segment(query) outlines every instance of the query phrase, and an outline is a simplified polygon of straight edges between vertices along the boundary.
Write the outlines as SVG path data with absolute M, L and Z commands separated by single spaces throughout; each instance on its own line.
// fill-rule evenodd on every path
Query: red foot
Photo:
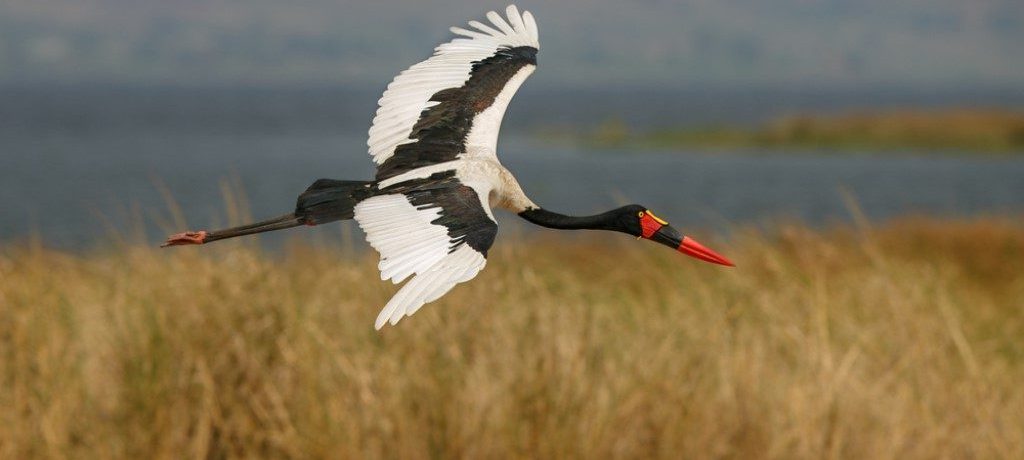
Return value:
M 175 246 L 176 245 L 203 244 L 207 235 L 207 231 L 199 231 L 197 232 L 185 232 L 171 235 L 161 247 Z

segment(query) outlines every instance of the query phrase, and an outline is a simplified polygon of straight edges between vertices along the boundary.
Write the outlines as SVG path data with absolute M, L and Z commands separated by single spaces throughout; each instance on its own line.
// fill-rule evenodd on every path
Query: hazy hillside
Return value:
M 821 83 L 1002 84 L 1024 82 L 1024 4 L 1014 0 L 913 0 L 904 2 L 819 0 L 657 0 L 629 1 L 540 0 L 519 2 L 538 16 L 544 48 L 538 85 L 588 84 L 792 83 L 810 81 Z M 505 3 L 449 0 L 426 2 L 386 0 L 371 2 L 313 0 L 300 3 L 262 0 L 6 0 L 0 4 L 0 82 L 42 79 L 193 83 L 230 82 L 295 83 L 377 83 L 429 52 L 430 46 L 446 38 L 448 28 Z

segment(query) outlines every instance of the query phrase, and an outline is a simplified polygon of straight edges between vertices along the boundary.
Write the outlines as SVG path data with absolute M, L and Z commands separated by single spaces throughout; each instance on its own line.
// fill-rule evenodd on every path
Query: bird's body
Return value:
M 640 205 L 631 205 L 593 216 L 573 217 L 544 210 L 528 198 L 511 172 L 500 163 L 496 150 L 499 130 L 506 109 L 517 89 L 535 69 L 539 43 L 536 23 L 530 13 L 508 6 L 505 18 L 494 12 L 487 13 L 490 25 L 471 20 L 469 29 L 451 28 L 459 37 L 436 48 L 433 56 L 399 74 L 386 89 L 368 136 L 369 153 L 378 168 L 373 181 L 318 180 L 299 196 L 295 212 L 259 223 L 212 232 L 187 232 L 171 236 L 165 245 L 202 244 L 220 239 L 304 225 L 316 225 L 338 220 L 355 219 L 367 235 L 367 240 L 381 255 L 381 277 L 397 283 L 409 280 L 380 312 L 375 325 L 378 329 L 388 322 L 393 324 L 449 291 L 456 284 L 473 278 L 485 266 L 487 253 L 498 232 L 492 208 L 506 209 L 533 223 L 551 228 L 615 230 L 660 242 L 704 260 L 731 266 L 727 260 L 680 234 Z

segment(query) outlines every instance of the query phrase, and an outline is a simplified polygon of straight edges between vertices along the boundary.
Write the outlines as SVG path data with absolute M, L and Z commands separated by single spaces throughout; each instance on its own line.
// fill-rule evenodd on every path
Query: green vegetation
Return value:
M 979 152 L 1024 152 L 1024 113 L 1007 111 L 958 109 L 942 111 L 905 110 L 899 111 L 854 113 L 835 115 L 805 115 L 781 117 L 755 128 L 722 127 L 665 129 L 643 132 L 632 132 L 623 122 L 609 121 L 587 132 L 575 136 L 588 146 L 608 148 L 620 147 L 658 149 L 693 147 L 708 148 L 773 148 L 874 151 L 883 150 L 913 150 Z
M 378 280 L 375 258 L 326 247 L 295 246 L 273 257 L 244 242 L 165 250 L 133 244 L 85 256 L 53 251 L 31 245 L 0 251 L 0 458 L 312 458 L 864 458 L 1024 458 L 1024 314 L 1024 232 L 1019 221 L 982 219 L 971 221 L 906 220 L 871 229 L 838 228 L 822 231 L 786 224 L 771 232 L 738 231 L 730 244 L 711 244 L 738 263 L 734 270 L 703 264 L 651 244 L 607 236 L 500 241 L 481 275 L 398 325 L 375 333 L 372 320 L 396 288 Z

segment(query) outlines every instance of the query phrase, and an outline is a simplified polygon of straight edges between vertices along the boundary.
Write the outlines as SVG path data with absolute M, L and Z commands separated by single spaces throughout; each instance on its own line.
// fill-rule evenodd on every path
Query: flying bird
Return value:
M 300 226 L 354 219 L 366 234 L 367 242 L 380 253 L 380 278 L 397 284 L 409 279 L 384 307 L 374 323 L 377 330 L 389 322 L 393 325 L 451 290 L 456 284 L 472 280 L 484 267 L 498 228 L 491 208 L 503 208 L 534 224 L 553 229 L 586 229 L 615 231 L 661 243 L 690 256 L 712 263 L 731 266 L 731 261 L 683 235 L 644 206 L 632 204 L 591 216 L 563 215 L 538 206 L 526 196 L 512 173 L 501 164 L 496 154 L 498 133 L 504 113 L 515 92 L 537 67 L 538 29 L 533 16 L 508 5 L 505 17 L 493 11 L 486 14 L 488 22 L 470 21 L 467 28 L 451 27 L 456 37 L 436 48 L 432 56 L 400 73 L 388 86 L 381 99 L 368 138 L 369 153 L 377 167 L 374 179 L 363 181 L 318 179 L 298 197 L 295 212 L 253 224 L 214 231 L 192 231 L 171 235 L 163 246 L 203 244 L 228 238 Z

